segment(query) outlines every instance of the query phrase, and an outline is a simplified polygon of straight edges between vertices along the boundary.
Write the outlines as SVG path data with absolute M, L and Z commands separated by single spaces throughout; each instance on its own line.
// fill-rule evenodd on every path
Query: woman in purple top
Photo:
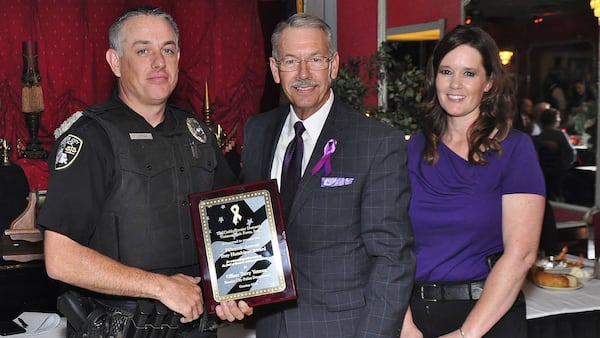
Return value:
M 457 26 L 438 43 L 429 62 L 422 111 L 422 132 L 412 137 L 409 142 L 408 166 L 412 187 L 410 214 L 414 230 L 417 267 L 414 291 L 400 337 L 527 337 L 524 301 L 520 289 L 528 270 L 536 258 L 544 208 L 545 183 L 530 136 L 511 128 L 514 95 L 514 87 L 501 65 L 496 44 L 488 34 L 479 28 Z

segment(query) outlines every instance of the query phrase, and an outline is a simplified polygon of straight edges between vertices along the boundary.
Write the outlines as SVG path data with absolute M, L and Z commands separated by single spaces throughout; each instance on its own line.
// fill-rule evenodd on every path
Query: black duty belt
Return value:
M 58 297 L 57 304 L 58 309 L 67 319 L 74 331 L 72 337 L 78 338 L 93 337 L 103 337 L 112 338 L 116 337 L 137 338 L 147 337 L 156 338 L 172 338 L 176 336 L 179 329 L 181 315 L 168 309 L 165 305 L 156 300 L 145 299 L 131 300 L 120 300 L 115 298 L 107 299 L 101 299 L 83 296 L 72 290 L 64 293 Z
M 426 283 L 416 282 L 413 289 L 413 297 L 427 301 L 435 302 L 440 301 L 471 300 L 476 300 L 480 298 L 482 293 L 485 281 L 472 281 L 474 282 L 452 283 L 439 283 L 435 282 L 431 283 Z

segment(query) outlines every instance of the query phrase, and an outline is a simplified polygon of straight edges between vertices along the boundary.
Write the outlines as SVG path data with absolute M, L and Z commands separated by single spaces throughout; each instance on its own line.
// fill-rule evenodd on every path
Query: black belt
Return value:
M 416 282 L 413 291 L 413 297 L 432 302 L 443 301 L 466 300 L 475 300 L 479 299 L 482 293 L 485 281 L 472 281 L 474 282 L 452 283 L 424 283 Z
M 151 313 L 150 316 L 157 316 L 154 312 L 154 306 L 159 306 L 157 301 L 151 300 L 146 301 L 142 304 L 134 299 L 130 298 L 125 299 L 117 297 L 114 298 L 104 299 L 96 299 L 103 307 L 114 312 L 122 312 L 126 316 L 133 318 L 136 326 L 141 324 L 135 323 L 138 319 L 134 314 L 139 314 L 138 307 L 145 305 L 146 309 L 141 312 Z M 185 323 L 179 323 L 179 314 L 177 314 L 177 321 L 169 322 L 170 327 L 178 326 L 179 330 L 183 332 L 201 331 L 204 332 L 206 331 L 211 332 L 217 329 L 220 321 L 216 315 L 203 315 L 199 318 L 191 322 Z M 158 311 L 166 315 L 171 313 L 171 311 L 165 307 Z M 156 327 L 163 326 L 155 322 Z M 161 302 L 160 306 L 163 306 Z

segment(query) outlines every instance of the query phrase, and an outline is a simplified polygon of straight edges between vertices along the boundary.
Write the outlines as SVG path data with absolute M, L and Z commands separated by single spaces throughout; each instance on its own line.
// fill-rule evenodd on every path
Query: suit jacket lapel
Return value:
M 322 175 L 320 172 L 314 175 L 310 172 L 323 155 L 323 150 L 327 141 L 331 139 L 336 139 L 339 143 L 345 135 L 342 132 L 344 128 L 344 112 L 340 110 L 335 99 L 332 107 L 317 141 L 309 162 L 304 173 L 299 185 L 289 217 L 288 224 L 294 219 L 298 211 L 315 190 L 320 189 L 320 183 Z M 331 158 L 335 158 L 335 152 Z
M 286 105 L 287 109 L 283 108 L 281 112 L 275 115 L 278 117 L 274 120 L 272 125 L 267 126 L 265 133 L 265 145 L 269 145 L 272 147 L 266 150 L 263 154 L 263 159 L 262 163 L 264 164 L 263 170 L 263 174 L 267 179 L 271 177 L 271 170 L 278 141 L 280 135 L 285 121 L 289 112 L 289 106 Z

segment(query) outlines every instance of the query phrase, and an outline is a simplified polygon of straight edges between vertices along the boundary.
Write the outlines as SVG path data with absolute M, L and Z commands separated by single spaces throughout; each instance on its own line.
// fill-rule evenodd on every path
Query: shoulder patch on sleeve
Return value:
M 61 170 L 66 168 L 70 166 L 76 159 L 82 147 L 83 143 L 82 139 L 72 134 L 68 134 L 60 143 L 57 149 L 54 166 L 55 170 Z

